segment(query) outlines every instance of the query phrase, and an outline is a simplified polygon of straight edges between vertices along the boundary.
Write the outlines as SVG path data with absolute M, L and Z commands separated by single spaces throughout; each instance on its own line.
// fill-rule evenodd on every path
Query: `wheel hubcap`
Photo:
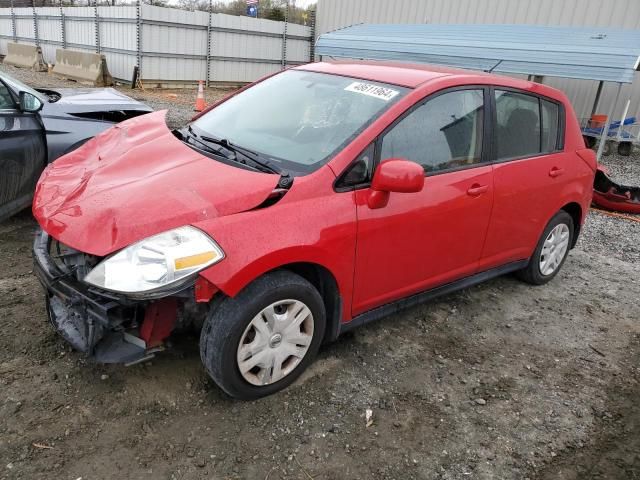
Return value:
M 545 276 L 553 274 L 558 268 L 562 262 L 568 250 L 570 233 L 568 226 L 563 223 L 553 228 L 545 240 L 541 253 L 539 266 L 541 274 Z
M 282 340 L 282 336 L 280 334 L 276 334 L 271 337 L 269 344 L 271 348 L 276 348 L 281 344 Z
M 311 344 L 313 337 L 314 323 L 313 316 L 309 308 L 301 301 L 289 299 L 276 302 L 270 305 L 257 314 L 251 321 L 242 335 L 237 351 L 237 362 L 240 372 L 245 380 L 254 385 L 262 386 L 274 383 L 291 373 L 303 359 Z

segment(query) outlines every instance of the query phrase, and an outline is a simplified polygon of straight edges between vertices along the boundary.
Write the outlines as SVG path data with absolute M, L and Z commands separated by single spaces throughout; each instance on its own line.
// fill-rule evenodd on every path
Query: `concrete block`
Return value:
M 94 86 L 109 86 L 113 85 L 113 79 L 109 72 L 107 65 L 105 56 L 101 54 L 61 49 L 56 49 L 56 62 L 52 71 L 54 74 L 86 84 Z
M 43 58 L 41 48 L 34 45 L 21 44 L 12 42 L 7 42 L 7 54 L 4 59 L 3 63 L 17 67 L 28 68 L 38 71 L 47 71 L 47 66 Z

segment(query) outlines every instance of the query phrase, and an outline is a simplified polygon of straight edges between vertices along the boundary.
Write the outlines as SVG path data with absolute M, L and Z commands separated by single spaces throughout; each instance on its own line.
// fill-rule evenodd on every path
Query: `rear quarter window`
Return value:
M 558 104 L 543 99 L 541 100 L 542 122 L 542 152 L 547 153 L 555 151 L 558 145 L 558 137 L 560 130 L 560 122 L 559 113 L 560 109 Z

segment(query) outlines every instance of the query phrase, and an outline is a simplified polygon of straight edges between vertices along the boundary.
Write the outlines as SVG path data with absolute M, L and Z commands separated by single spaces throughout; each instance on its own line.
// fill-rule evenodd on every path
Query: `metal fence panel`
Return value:
M 177 81 L 205 79 L 206 71 L 206 58 L 208 14 L 204 12 L 192 12 L 144 5 L 142 9 L 143 28 L 142 26 L 143 78 L 157 80 Z
M 15 25 L 16 29 L 16 35 L 19 37 L 27 38 L 35 40 L 34 27 L 34 21 L 32 17 L 34 11 L 30 8 L 14 8 L 14 13 L 16 17 Z M 34 41 L 27 43 L 35 43 Z
M 211 63 L 210 79 L 215 82 L 245 83 L 279 71 L 281 68 L 280 64 L 268 63 L 260 63 L 239 61 L 227 60 L 213 60 Z
M 10 40 L 12 38 L 13 32 L 12 22 L 10 17 L 0 17 L 0 55 L 7 55 L 7 49 L 6 45 Z M 5 12 L 10 14 L 10 9 L 0 9 L 1 12 Z
M 153 83 L 174 82 L 191 82 L 202 80 L 230 83 L 245 83 L 279 70 L 285 65 L 304 63 L 309 60 L 311 31 L 309 27 L 268 20 L 211 13 L 211 37 L 207 37 L 210 13 L 198 11 L 193 12 L 171 8 L 142 5 L 140 9 L 134 6 L 110 7 L 63 7 L 64 21 L 59 7 L 36 8 L 39 43 L 42 47 L 46 62 L 55 63 L 55 49 L 65 46 L 70 49 L 104 53 L 113 77 L 126 81 L 131 78 L 133 67 L 140 62 L 141 79 Z M 34 8 L 16 8 L 16 35 L 21 43 L 35 43 Z M 0 12 L 0 53 L 6 53 L 6 43 L 13 40 L 13 27 L 10 8 L 2 8 Z M 138 36 L 140 48 L 138 53 Z
M 95 15 L 94 9 L 89 7 L 65 7 L 63 10 L 65 17 L 65 21 L 66 41 L 70 49 L 95 52 L 96 48 Z
M 60 8 L 46 7 L 38 9 L 38 30 L 39 42 L 42 49 L 44 60 L 51 64 L 55 59 L 55 50 L 60 46 L 56 44 L 61 41 L 61 31 Z

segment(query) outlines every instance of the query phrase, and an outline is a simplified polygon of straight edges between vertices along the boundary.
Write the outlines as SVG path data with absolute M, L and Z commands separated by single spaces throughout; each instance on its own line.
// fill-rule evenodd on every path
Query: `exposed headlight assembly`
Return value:
M 89 272 L 84 281 L 89 284 L 108 290 L 125 294 L 150 295 L 154 293 L 170 291 L 180 287 L 199 271 L 224 259 L 224 253 L 214 240 L 200 230 L 190 226 L 184 226 L 152 236 L 129 246 L 117 253 L 105 259 Z

